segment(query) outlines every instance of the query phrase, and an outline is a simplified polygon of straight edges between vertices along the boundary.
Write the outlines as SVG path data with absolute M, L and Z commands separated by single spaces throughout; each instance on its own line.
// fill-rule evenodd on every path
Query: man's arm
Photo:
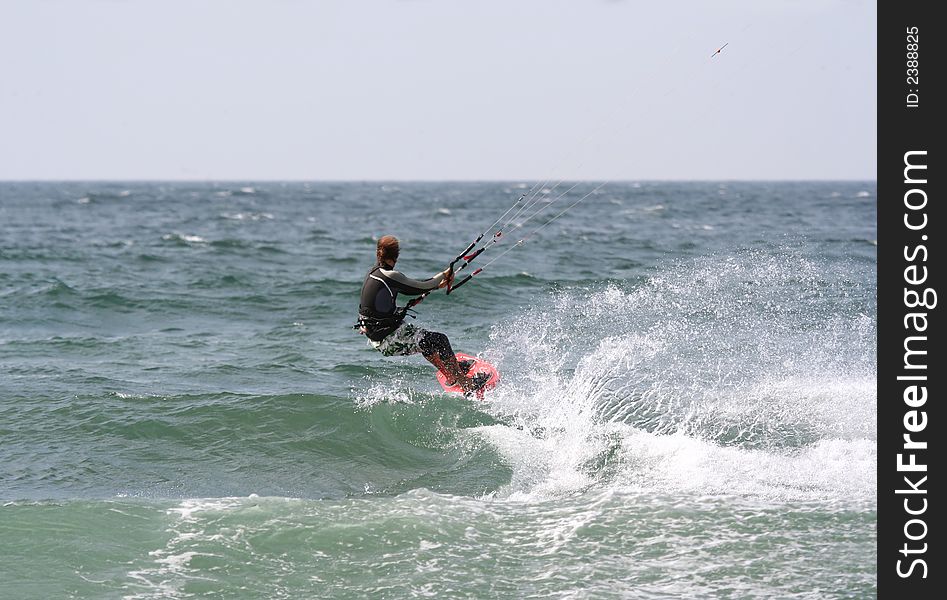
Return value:
M 439 273 L 433 277 L 426 280 L 416 280 L 409 278 L 399 271 L 394 270 L 380 269 L 379 272 L 388 279 L 399 293 L 403 293 L 407 295 L 419 295 L 443 286 L 447 275 L 447 271 Z

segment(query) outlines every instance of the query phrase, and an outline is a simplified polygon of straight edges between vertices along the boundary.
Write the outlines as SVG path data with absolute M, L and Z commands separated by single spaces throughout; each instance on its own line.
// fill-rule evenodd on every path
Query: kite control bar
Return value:
M 456 289 L 468 282 L 472 277 L 478 274 L 484 269 L 478 268 L 477 270 L 467 276 L 459 282 L 453 285 L 451 289 Z M 483 249 L 481 247 L 481 252 Z
M 489 246 L 485 245 L 471 254 L 468 254 L 479 242 L 484 236 L 486 232 L 480 234 L 474 242 L 473 242 L 451 261 L 447 270 L 448 272 L 453 273 L 455 264 L 462 260 L 465 262 L 456 270 L 459 271 L 465 268 Z M 424 300 L 433 290 L 424 293 L 408 302 L 405 306 L 406 310 L 412 308 Z M 452 290 L 469 281 L 473 275 L 479 273 L 481 269 L 478 270 L 464 278 L 459 284 L 448 284 L 446 294 L 450 294 Z M 496 241 L 503 232 L 498 231 L 495 235 L 492 243 Z
M 471 264 L 477 257 L 487 249 L 501 240 L 505 228 L 512 224 L 513 219 L 538 202 L 538 195 L 531 198 L 518 210 L 508 222 L 497 229 L 490 240 L 478 249 L 469 254 L 481 241 L 491 229 L 495 227 L 527 197 L 528 193 L 522 195 L 514 204 L 489 227 L 479 234 L 476 239 L 451 261 L 447 270 L 451 273 L 461 271 Z M 603 182 L 558 213 L 483 266 L 477 269 L 456 283 L 452 283 L 447 286 L 446 295 L 468 282 L 491 264 L 511 250 L 524 244 L 528 239 L 534 235 L 603 187 L 608 182 Z M 434 290 L 430 290 L 406 303 L 406 309 L 410 309 L 424 300 Z M 528 215 L 524 222 L 530 221 L 545 209 L 548 204 Z M 566 196 L 576 186 L 574 185 L 554 199 L 550 204 Z M 460 261 L 464 262 L 455 269 L 455 265 Z

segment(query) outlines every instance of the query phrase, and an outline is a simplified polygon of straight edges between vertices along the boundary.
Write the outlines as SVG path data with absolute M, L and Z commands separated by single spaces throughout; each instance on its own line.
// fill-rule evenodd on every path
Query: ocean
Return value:
M 421 356 L 385 358 L 353 330 L 360 290 L 379 236 L 392 233 L 402 241 L 398 269 L 417 279 L 434 275 L 536 182 L 455 183 L 303 182 L 147 183 L 115 182 L 0 183 L 0 599 L 96 598 L 868 598 L 876 596 L 876 182 L 657 182 L 581 183 L 540 188 L 535 219 L 518 218 L 471 267 L 490 265 L 454 294 L 434 293 L 418 306 L 416 324 L 449 335 L 455 350 L 481 355 L 498 367 L 503 381 L 484 401 L 445 394 Z M 537 228 L 587 193 L 585 200 L 537 232 Z

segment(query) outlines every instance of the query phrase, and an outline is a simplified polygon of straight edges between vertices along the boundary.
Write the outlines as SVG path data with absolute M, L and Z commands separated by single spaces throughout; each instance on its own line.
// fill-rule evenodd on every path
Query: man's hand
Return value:
M 442 288 L 446 287 L 452 283 L 454 278 L 454 274 L 453 270 L 449 268 L 438 275 L 444 277 L 438 286 L 438 288 Z

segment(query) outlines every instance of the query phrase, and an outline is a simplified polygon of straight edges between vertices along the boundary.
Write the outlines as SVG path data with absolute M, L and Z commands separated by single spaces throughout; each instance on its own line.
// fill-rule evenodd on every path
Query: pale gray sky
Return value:
M 396 180 L 689 179 L 874 179 L 876 175 L 876 2 L 853 0 L 706 0 L 658 2 L 607 0 L 0 0 L 0 179 Z M 730 43 L 719 56 L 710 56 L 723 43 Z

